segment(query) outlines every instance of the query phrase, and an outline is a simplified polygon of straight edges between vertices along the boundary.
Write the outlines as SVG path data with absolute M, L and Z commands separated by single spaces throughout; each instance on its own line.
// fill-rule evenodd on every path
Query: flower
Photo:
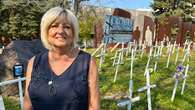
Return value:
M 182 64 L 179 64 L 176 69 L 178 73 L 179 72 L 182 72 L 184 70 L 184 66 L 183 68 Z

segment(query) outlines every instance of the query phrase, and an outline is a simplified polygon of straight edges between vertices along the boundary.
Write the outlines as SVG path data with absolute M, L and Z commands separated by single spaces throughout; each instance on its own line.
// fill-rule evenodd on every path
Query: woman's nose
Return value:
M 59 33 L 64 33 L 64 29 L 63 26 L 58 26 L 57 31 Z

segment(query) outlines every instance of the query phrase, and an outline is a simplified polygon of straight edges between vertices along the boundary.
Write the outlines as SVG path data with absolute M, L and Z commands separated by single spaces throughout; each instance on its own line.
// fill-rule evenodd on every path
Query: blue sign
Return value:
M 15 64 L 17 65 L 14 65 L 13 70 L 14 77 L 24 76 L 23 75 L 23 65 L 19 64 Z
M 21 75 L 22 73 L 22 66 L 16 66 L 15 69 L 15 74 L 17 75 Z
M 104 42 L 107 43 L 124 42 L 130 42 L 132 38 L 133 24 L 133 20 L 132 20 L 128 18 L 121 17 L 109 15 L 106 15 L 105 19 L 104 28 Z

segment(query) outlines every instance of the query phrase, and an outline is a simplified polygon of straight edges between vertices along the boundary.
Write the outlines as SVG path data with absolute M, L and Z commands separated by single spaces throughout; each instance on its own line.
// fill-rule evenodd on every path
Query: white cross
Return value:
M 166 66 L 168 69 L 169 65 L 170 59 L 172 52 L 173 47 L 172 43 L 169 47 L 168 52 L 168 57 Z
M 119 52 L 118 59 L 117 60 L 115 73 L 114 80 L 115 83 L 117 77 L 119 66 L 121 63 L 121 58 L 122 52 Z
M 161 46 L 158 46 L 157 52 L 155 56 L 156 59 L 154 67 L 154 72 L 156 72 L 158 62 L 160 58 L 160 52 Z
M 138 92 L 143 92 L 141 91 L 147 90 L 147 96 L 148 106 L 148 110 L 152 110 L 151 96 L 150 89 L 156 87 L 156 84 L 152 85 L 150 85 L 150 76 L 149 69 L 147 69 L 146 72 L 146 86 L 143 87 L 139 89 L 138 88 Z
M 183 82 L 182 86 L 181 95 L 183 95 L 185 87 L 187 75 L 189 69 L 189 65 L 188 63 L 185 70 L 185 74 L 183 78 L 184 79 Z
M 132 103 L 136 102 L 140 100 L 140 97 L 138 96 L 134 98 L 132 98 L 133 94 L 133 80 L 130 80 L 129 85 L 129 96 L 127 100 L 121 101 L 117 104 L 120 108 L 121 107 L 128 105 L 127 110 L 131 110 Z
M 122 59 L 122 51 L 124 50 L 120 49 L 116 51 L 114 57 L 109 58 L 112 59 L 110 60 L 114 59 L 112 65 L 113 66 L 114 66 L 118 64 L 123 64 Z M 115 61 L 118 61 L 119 60 L 119 63 Z M 120 54 L 121 54 L 121 55 L 120 56 Z M 121 59 L 119 59 L 119 58 L 120 58 Z
M 122 42 L 122 46 L 121 51 L 122 51 L 121 56 L 121 62 L 124 63 L 123 59 L 124 55 L 124 42 Z
M 175 75 L 175 83 L 174 88 L 172 94 L 171 100 L 173 103 L 175 96 L 178 84 L 178 80 L 179 82 L 178 77 L 180 77 Z
M 164 46 L 164 43 L 165 42 L 161 41 L 160 54 L 161 57 Z
M 98 52 L 100 51 L 100 54 L 99 55 L 96 55 L 96 57 L 100 57 L 99 68 L 98 68 L 98 71 L 101 71 L 101 68 L 105 58 L 105 55 L 106 55 L 106 44 L 104 43 L 101 44 L 92 54 L 93 57 Z M 101 50 L 101 51 L 100 51 Z
M 120 43 L 118 41 L 116 45 L 115 43 L 115 46 L 111 49 L 111 53 L 112 52 L 118 47 Z
M 136 56 L 137 52 L 139 52 L 137 43 L 135 43 L 134 46 L 134 58 Z
M 187 47 L 187 49 L 185 49 L 185 53 L 182 61 L 182 65 L 185 61 L 185 60 L 187 56 L 187 64 L 189 62 L 190 54 L 190 47 L 192 43 L 193 42 L 190 42 Z
M 172 94 L 171 101 L 173 102 L 174 101 L 177 88 L 179 80 L 179 77 L 182 76 L 183 76 L 183 82 L 182 86 L 181 95 L 183 94 L 185 86 L 187 74 L 189 68 L 189 64 L 187 64 L 187 66 L 185 68 L 185 75 L 183 75 L 183 69 L 175 73 L 174 78 L 175 76 L 175 83 Z
M 143 56 L 144 50 L 146 47 L 145 43 L 143 43 L 142 46 L 141 59 Z
M 101 43 L 97 49 L 90 55 L 94 56 L 104 45 L 104 43 Z
M 155 52 L 157 52 L 158 42 L 156 40 L 155 44 L 156 45 L 152 47 L 154 47 L 154 52 L 153 57 L 155 57 L 157 53 Z
M 175 40 L 172 51 L 172 55 L 175 51 L 175 48 L 177 45 Z
M 126 53 L 126 57 L 130 54 L 128 53 L 132 51 L 131 50 L 133 42 L 129 42 L 128 45 Z
M 116 63 L 117 65 L 116 61 L 116 59 L 117 61 L 119 57 L 119 53 L 121 53 L 120 58 L 120 64 L 121 64 L 125 63 L 123 62 L 124 52 L 125 50 L 126 52 L 127 48 L 124 48 L 124 44 L 126 43 L 122 42 L 124 43 L 118 43 L 115 45 L 120 44 L 121 44 L 122 48 L 118 50 L 115 52 L 115 56 L 113 57 L 110 58 L 115 60 L 113 60 L 113 62 L 112 66 L 114 66 Z
M 131 56 L 131 64 L 130 75 L 130 79 L 132 79 L 133 71 L 133 64 L 135 55 L 134 54 L 134 49 L 132 49 Z
M 114 59 L 113 62 L 112 66 L 114 66 L 116 63 L 117 58 L 119 53 L 120 52 L 116 51 L 114 57 L 109 58 L 112 59 L 110 60 Z
M 153 49 L 153 47 L 150 47 L 150 50 L 147 63 L 146 66 L 144 74 L 145 74 L 147 70 L 149 67 L 151 57 Z
M 188 40 L 185 40 L 184 47 L 185 50 L 188 44 Z
M 176 51 L 175 64 L 177 64 L 177 62 L 179 54 L 180 46 L 178 44 Z

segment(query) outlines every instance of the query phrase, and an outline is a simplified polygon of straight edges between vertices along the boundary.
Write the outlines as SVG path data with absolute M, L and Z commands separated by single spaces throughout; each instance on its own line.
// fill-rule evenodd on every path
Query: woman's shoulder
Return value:
M 31 58 L 30 57 L 29 63 L 33 64 L 39 62 L 42 58 L 43 57 L 47 54 L 47 51 L 42 51 L 44 52 L 41 52 L 35 55 Z
M 91 57 L 91 54 L 85 51 L 81 50 L 79 50 L 79 53 L 82 55 L 86 56 Z
M 43 51 L 39 53 L 34 56 L 36 60 L 37 59 L 38 59 L 42 57 L 47 57 L 48 51 Z

